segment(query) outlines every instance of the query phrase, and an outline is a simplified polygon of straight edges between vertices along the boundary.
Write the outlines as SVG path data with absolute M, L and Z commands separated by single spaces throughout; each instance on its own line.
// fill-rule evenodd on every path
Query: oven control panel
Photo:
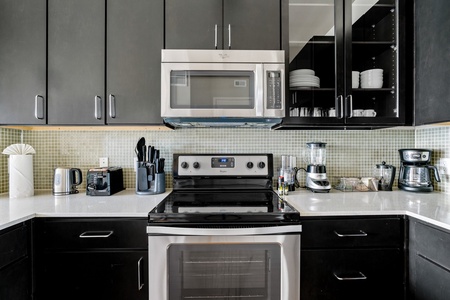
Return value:
M 271 176 L 272 172 L 269 168 L 271 168 L 273 164 L 272 154 L 259 154 L 255 155 L 243 154 L 202 154 L 192 155 L 174 154 L 174 172 L 180 176 Z

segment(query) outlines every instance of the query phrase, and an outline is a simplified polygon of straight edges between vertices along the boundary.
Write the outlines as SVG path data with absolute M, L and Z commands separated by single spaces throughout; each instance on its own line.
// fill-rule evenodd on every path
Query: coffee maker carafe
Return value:
M 330 192 L 331 186 L 326 174 L 326 166 L 325 168 L 326 160 L 326 143 L 318 142 L 308 142 L 304 154 L 304 160 L 308 165 L 306 171 L 306 188 L 314 192 Z
M 437 182 L 440 182 L 440 177 L 437 168 L 434 166 L 430 165 L 432 151 L 424 149 L 400 149 L 399 151 L 401 163 L 400 168 L 400 172 L 398 180 L 398 184 L 399 188 L 407 191 L 418 192 L 433 192 L 433 186 L 430 174 L 431 169 L 434 173 L 434 177 Z

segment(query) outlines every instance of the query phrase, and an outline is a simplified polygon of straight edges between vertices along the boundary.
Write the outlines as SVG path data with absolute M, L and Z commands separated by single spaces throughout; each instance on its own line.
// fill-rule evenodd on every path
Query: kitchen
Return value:
M 85 174 L 87 169 L 98 165 L 98 157 L 108 157 L 111 165 L 118 165 L 124 167 L 124 181 L 127 188 L 134 188 L 134 175 L 133 166 L 134 146 L 137 140 L 142 136 L 161 150 L 161 156 L 167 158 L 167 166 L 171 165 L 172 153 L 188 152 L 197 153 L 240 153 L 245 152 L 252 153 L 261 152 L 273 153 L 276 167 L 280 164 L 281 155 L 292 155 L 301 158 L 303 148 L 307 142 L 319 140 L 327 143 L 327 171 L 330 178 L 346 176 L 363 176 L 371 174 L 374 166 L 384 161 L 399 167 L 398 149 L 415 147 L 433 150 L 432 164 L 437 165 L 440 157 L 449 157 L 448 131 L 446 127 L 402 127 L 393 129 L 373 130 L 317 130 L 275 131 L 256 129 L 211 129 L 169 130 L 142 128 L 107 128 L 83 127 L 79 128 L 51 127 L 52 130 L 23 130 L 23 141 L 33 146 L 37 153 L 34 157 L 35 190 L 50 190 L 52 186 L 53 169 L 58 166 L 71 166 L 81 168 Z M 21 129 L 7 128 L 0 128 L 0 145 L 2 149 L 11 144 L 20 142 L 22 133 Z M 7 156 L 1 155 L 0 160 L 0 188 L 2 192 L 8 192 Z M 436 191 L 448 193 L 448 178 L 442 175 L 442 182 L 435 184 Z M 171 188 L 170 174 L 168 174 L 167 187 Z M 80 190 L 84 189 L 86 185 L 81 185 Z M 299 178 L 304 181 L 304 175 Z

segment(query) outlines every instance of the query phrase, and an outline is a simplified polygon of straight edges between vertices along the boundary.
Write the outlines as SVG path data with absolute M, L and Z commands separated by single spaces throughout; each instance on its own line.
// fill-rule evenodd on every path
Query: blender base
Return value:
M 326 177 L 326 174 L 309 174 L 308 172 L 306 179 L 306 188 L 312 191 L 313 192 L 323 193 L 327 193 L 331 190 L 331 186 L 330 183 Z

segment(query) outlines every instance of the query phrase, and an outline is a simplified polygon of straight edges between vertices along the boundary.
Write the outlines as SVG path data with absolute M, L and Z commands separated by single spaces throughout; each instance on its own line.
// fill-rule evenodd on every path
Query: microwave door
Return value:
M 195 63 L 162 63 L 162 102 L 161 111 L 162 117 L 263 117 L 263 112 L 263 77 L 262 65 L 248 64 L 217 64 Z

